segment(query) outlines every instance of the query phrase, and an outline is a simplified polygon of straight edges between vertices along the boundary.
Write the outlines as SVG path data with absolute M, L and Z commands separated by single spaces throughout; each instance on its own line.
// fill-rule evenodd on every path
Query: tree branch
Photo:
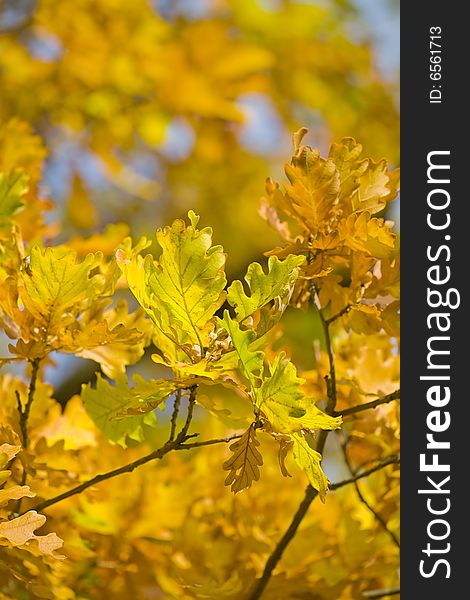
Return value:
M 362 493 L 357 480 L 353 482 L 357 497 L 372 514 L 376 520 L 381 526 L 400 551 L 400 543 L 396 535 L 389 528 L 386 522 L 382 517 L 366 499 Z M 346 466 L 353 477 L 357 474 L 353 467 L 349 458 L 347 446 L 348 446 L 348 438 L 341 445 Z
M 180 443 L 184 441 L 187 437 L 187 433 L 192 420 L 194 407 L 196 399 L 198 386 L 195 385 L 190 388 L 190 394 L 188 399 L 188 403 L 187 414 L 185 422 L 182 428 L 175 441 L 179 440 Z
M 394 587 L 396 588 L 381 589 L 366 591 L 362 594 L 364 598 L 372 599 L 383 598 L 388 596 L 399 595 L 400 593 L 400 587 Z
M 299 526 L 306 514 L 313 500 L 317 497 L 318 493 L 310 484 L 306 489 L 304 497 L 297 510 L 288 528 L 268 559 L 261 577 L 257 582 L 252 593 L 249 597 L 249 600 L 258 600 L 261 596 L 271 576 L 272 572 L 280 560 L 286 548 L 295 535 Z M 400 460 L 398 455 L 391 455 L 370 469 L 354 476 L 354 477 L 330 485 L 330 490 L 333 491 L 362 479 L 382 469 L 391 464 L 398 464 Z
M 175 396 L 174 405 L 172 414 L 171 419 L 171 429 L 170 434 L 169 441 L 173 441 L 175 437 L 176 433 L 177 419 L 179 411 L 181 400 L 181 394 L 182 390 L 178 389 Z
M 19 421 L 23 444 L 23 449 L 27 449 L 29 444 L 28 429 L 28 420 L 35 393 L 38 373 L 40 363 L 40 359 L 37 358 L 31 361 L 32 369 L 31 376 L 26 404 L 23 408 L 19 398 L 19 394 L 17 394 L 18 404 L 18 408 L 20 416 Z
M 241 438 L 240 433 L 226 438 L 216 439 L 191 443 L 184 443 L 185 440 L 190 439 L 194 435 L 187 435 L 178 441 L 179 436 L 175 440 L 166 442 L 162 447 L 143 457 L 123 466 L 105 473 L 98 475 L 67 491 L 54 497 L 39 503 L 27 510 L 34 510 L 39 512 L 66 499 L 78 494 L 95 485 L 122 474 L 131 472 L 140 466 L 157 459 L 161 459 L 172 450 L 184 450 L 224 443 L 228 443 L 234 439 Z M 13 513 L 10 518 L 21 516 L 21 514 Z
M 40 363 L 40 358 L 30 361 L 32 367 L 31 376 L 26 403 L 24 407 L 22 405 L 20 396 L 18 390 L 15 391 L 17 400 L 19 416 L 19 423 L 23 445 L 22 449 L 27 450 L 29 445 L 28 424 L 29 416 L 35 393 Z M 26 484 L 27 474 L 24 461 L 20 458 L 23 468 L 20 483 L 22 486 Z M 22 498 L 17 500 L 13 513 L 17 513 L 21 511 Z
M 47 508 L 77 494 L 81 493 L 90 487 L 117 476 L 125 473 L 129 473 L 133 471 L 137 468 L 153 460 L 160 459 L 164 457 L 169 451 L 176 449 L 182 440 L 177 439 L 165 443 L 162 447 L 143 457 L 123 466 L 105 473 L 98 475 L 67 491 L 52 498 L 39 503 L 28 510 L 42 511 Z
M 331 317 L 327 319 L 325 319 L 326 324 L 329 325 L 335 321 L 342 316 L 346 314 L 352 309 L 352 305 L 348 304 L 341 310 L 337 313 Z
M 340 488 L 355 482 L 372 474 L 390 465 L 400 463 L 400 455 L 391 455 L 373 467 L 367 470 L 357 474 L 349 479 L 343 480 L 339 482 L 331 484 L 329 487 L 332 492 Z
M 248 600 L 258 600 L 261 596 L 271 577 L 273 570 L 281 559 L 285 549 L 293 538 L 299 526 L 306 514 L 310 505 L 319 493 L 309 484 L 306 489 L 304 497 L 297 510 L 288 528 L 276 546 L 266 562 L 262 575 L 255 584 L 253 591 Z M 318 310 L 324 334 L 326 348 L 329 361 L 329 375 L 325 378 L 327 389 L 328 400 L 325 412 L 330 415 L 335 414 L 336 400 L 336 377 L 334 356 L 329 328 L 329 322 L 325 319 L 319 301 L 318 305 L 314 302 Z M 320 430 L 317 440 L 316 449 L 321 455 L 323 451 L 329 431 Z M 311 298 L 318 297 L 318 292 L 313 282 L 310 290 Z
M 387 395 L 381 397 L 369 402 L 361 404 L 348 408 L 341 412 L 334 412 L 334 415 L 337 416 L 341 415 L 343 417 L 358 413 L 369 409 L 373 409 L 380 405 L 392 402 L 392 401 L 400 399 L 400 389 L 399 389 Z
M 295 535 L 299 526 L 306 514 L 311 503 L 319 493 L 310 484 L 306 490 L 304 498 L 300 504 L 288 528 L 269 557 L 267 561 L 261 578 L 257 581 L 252 593 L 249 597 L 249 600 L 258 600 L 261 596 L 271 576 L 272 572 L 280 560 L 286 548 Z
M 197 442 L 189 443 L 183 443 L 176 449 L 179 450 L 190 449 L 218 444 L 224 443 L 228 443 L 234 440 L 242 437 L 242 434 L 235 434 L 229 437 Z

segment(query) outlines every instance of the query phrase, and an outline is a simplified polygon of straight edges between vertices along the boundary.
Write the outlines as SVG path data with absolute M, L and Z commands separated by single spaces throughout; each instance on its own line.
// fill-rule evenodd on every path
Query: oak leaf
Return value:
M 89 384 L 82 386 L 82 396 L 87 413 L 110 442 L 126 447 L 128 439 L 142 442 L 145 438 L 145 426 L 155 427 L 157 421 L 153 409 L 164 402 L 177 389 L 174 381 L 162 379 L 146 381 L 136 373 L 133 378 L 134 387 L 128 387 L 126 375 L 120 375 L 116 380 L 116 385 L 112 385 L 98 374 L 98 376 L 95 389 Z
M 201 359 L 204 349 L 209 343 L 209 335 L 213 328 L 212 316 L 225 300 L 224 288 L 226 281 L 224 272 L 225 256 L 221 246 L 212 246 L 212 230 L 208 227 L 201 230 L 196 229 L 199 217 L 189 211 L 190 226 L 178 219 L 170 226 L 157 231 L 157 240 L 163 252 L 156 262 L 150 254 L 143 258 L 139 255 L 129 257 L 124 250 L 117 251 L 117 260 L 127 279 L 128 285 L 141 305 L 151 318 L 163 336 L 167 337 L 178 347 L 184 347 L 186 352 L 194 359 Z
M 231 491 L 236 493 L 252 486 L 253 481 L 259 480 L 260 474 L 259 467 L 263 465 L 263 460 L 262 456 L 257 448 L 260 444 L 256 437 L 256 430 L 253 423 L 245 432 L 242 437 L 230 445 L 230 450 L 234 453 L 223 465 L 223 469 L 230 471 L 225 480 L 225 485 L 231 486 Z
M 292 434 L 293 444 L 293 452 L 294 458 L 299 466 L 304 470 L 312 487 L 319 492 L 320 499 L 324 502 L 326 494 L 328 490 L 328 480 L 321 467 L 321 454 L 312 448 L 313 443 L 311 434 L 306 434 L 299 432 Z
M 341 418 L 329 416 L 318 408 L 312 400 L 306 399 L 301 388 L 305 381 L 298 377 L 295 366 L 281 352 L 269 368 L 270 376 L 263 378 L 262 384 L 257 392 L 257 407 L 264 415 L 275 432 L 290 434 L 303 430 L 310 430 L 323 429 L 327 430 L 336 429 L 341 426 Z
M 54 554 L 55 551 L 63 546 L 63 540 L 54 533 L 50 533 L 43 536 L 39 536 L 34 533 L 36 529 L 44 525 L 46 521 L 46 517 L 32 510 L 24 514 L 11 520 L 0 523 L 0 544 L 3 537 L 14 547 L 24 546 L 32 542 L 36 542 L 40 553 L 44 555 L 49 555 L 55 558 L 64 558 L 63 556 Z
M 268 273 L 266 274 L 259 263 L 250 264 L 244 279 L 248 285 L 250 295 L 246 294 L 241 281 L 235 280 L 228 289 L 228 301 L 235 309 L 237 321 L 242 322 L 258 311 L 262 311 L 257 320 L 261 322 L 257 328 L 258 335 L 262 335 L 281 317 L 289 302 L 293 292 L 295 282 L 299 274 L 299 268 L 305 261 L 305 257 L 290 255 L 283 262 L 274 256 L 269 257 L 268 264 Z M 273 307 L 266 306 L 273 301 Z

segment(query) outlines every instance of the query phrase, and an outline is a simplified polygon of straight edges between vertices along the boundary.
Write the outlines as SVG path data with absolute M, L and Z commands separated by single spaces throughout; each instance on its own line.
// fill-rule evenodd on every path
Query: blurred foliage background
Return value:
M 0 119 L 3 127 L 14 127 L 15 120 L 27 121 L 43 139 L 47 151 L 45 174 L 40 186 L 40 196 L 54 200 L 46 219 L 53 244 L 73 239 L 78 250 L 101 249 L 109 254 L 126 235 L 153 237 L 156 228 L 186 214 L 190 207 L 202 216 L 202 222 L 214 227 L 215 241 L 223 244 L 228 256 L 228 277 L 242 277 L 248 264 L 277 243 L 276 235 L 257 214 L 267 176 L 281 178 L 283 164 L 291 152 L 291 133 L 301 126 L 309 127 L 309 143 L 326 153 L 332 140 L 354 135 L 364 146 L 364 156 L 386 157 L 392 165 L 398 165 L 399 133 L 398 98 L 398 3 L 392 0 L 324 0 L 316 2 L 281 0 L 118 0 L 4 0 L 0 2 Z M 80 379 L 89 378 L 91 368 L 70 360 L 68 374 L 82 368 L 64 397 L 76 390 Z M 306 329 L 294 316 L 288 327 L 298 342 Z M 105 231 L 107 235 L 99 240 L 92 234 Z M 64 372 L 53 375 L 62 381 Z
M 227 278 L 242 278 L 250 261 L 264 261 L 263 254 L 278 244 L 278 237 L 258 214 L 266 177 L 282 180 L 283 164 L 292 153 L 291 133 L 304 125 L 310 130 L 306 142 L 327 154 L 331 142 L 352 135 L 364 146 L 364 157 L 387 158 L 393 167 L 399 164 L 398 58 L 398 1 L 385 0 L 0 0 L 0 138 L 16 141 L 0 147 L 6 165 L 22 166 L 41 175 L 37 156 L 43 154 L 46 168 L 37 190 L 48 210 L 43 230 L 48 244 L 67 243 L 82 254 L 94 249 L 110 254 L 126 235 L 154 237 L 155 229 L 193 209 L 214 231 L 214 243 L 222 243 L 228 255 Z M 169 529 L 162 528 L 160 546 L 148 540 L 155 532 L 155 482 L 147 469 L 135 473 L 124 500 L 119 478 L 108 485 L 110 500 L 83 505 L 76 518 L 65 505 L 62 516 L 73 532 L 78 517 L 106 547 L 109 564 L 98 565 L 103 580 L 91 581 L 86 561 L 79 579 L 84 590 L 95 589 L 93 598 L 118 597 L 124 580 L 129 591 L 157 577 L 169 596 L 179 593 L 168 567 L 199 583 L 210 562 L 217 581 L 201 591 L 205 598 L 225 597 L 220 584 L 238 561 L 248 580 L 263 567 L 262 554 L 284 529 L 298 504 L 292 480 L 281 479 L 274 495 L 271 474 L 278 471 L 277 461 L 266 462 L 266 479 L 256 495 L 241 495 L 237 505 L 222 484 L 221 453 L 216 450 L 186 463 L 172 457 L 159 469 L 158 508 Z M 313 580 L 320 598 L 357 598 L 344 581 L 385 576 L 393 584 L 398 560 L 383 532 L 370 537 L 374 519 L 352 496 L 331 497 L 320 518 L 313 515 L 283 558 L 285 571 L 276 577 L 269 598 L 286 600 L 293 579 L 302 574 L 295 586 L 300 597 L 310 598 Z M 278 342 L 290 347 L 293 359 L 302 371 L 313 370 L 322 335 L 315 313 L 289 309 L 283 319 L 284 338 Z M 397 350 L 377 348 L 363 348 L 363 339 L 353 335 L 347 342 L 357 370 L 371 378 L 368 389 L 375 394 L 391 391 L 382 382 L 397 380 Z M 95 363 L 63 355 L 56 358 L 60 369 L 48 369 L 47 378 L 56 388 L 53 396 L 64 405 L 97 368 Z M 374 483 L 373 497 L 383 514 L 397 518 L 397 477 L 395 473 Z M 359 448 L 363 460 L 376 456 L 398 430 L 398 422 L 377 429 L 376 421 L 365 421 L 370 440 Z M 108 456 L 97 446 L 86 466 L 77 458 L 77 469 L 104 470 L 128 460 L 118 447 Z M 78 437 L 83 412 L 73 400 L 64 412 L 64 422 L 71 423 L 72 450 L 87 444 Z M 330 448 L 325 461 L 327 473 L 336 477 L 348 475 L 338 467 L 338 449 Z M 216 412 L 240 399 L 221 391 L 206 403 Z M 157 366 L 149 360 L 138 363 L 138 372 L 155 377 Z M 60 454 L 52 447 L 44 462 L 62 468 Z M 21 224 L 27 242 L 32 242 L 39 228 Z M 297 495 L 306 481 L 294 473 Z M 197 424 L 200 431 L 212 432 L 208 420 Z M 183 556 L 192 556 L 194 570 L 189 572 Z M 7 355 L 8 338 L 1 340 L 1 356 Z M 106 516 L 113 525 L 109 532 L 102 524 Z M 77 542 L 76 551 L 80 560 L 85 551 Z M 242 591 L 245 579 L 231 583 Z M 132 510 L 140 517 L 131 524 L 129 516 Z M 205 489 L 194 501 L 202 479 Z M 124 565 L 144 565 L 137 572 Z M 312 552 L 311 539 L 319 540 Z M 227 418 L 227 427 L 238 426 Z

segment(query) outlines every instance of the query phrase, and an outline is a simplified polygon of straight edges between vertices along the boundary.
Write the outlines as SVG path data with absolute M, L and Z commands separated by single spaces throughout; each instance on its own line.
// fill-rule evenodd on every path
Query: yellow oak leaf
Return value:
M 230 471 L 225 480 L 225 485 L 231 486 L 231 491 L 236 493 L 252 486 L 253 481 L 259 480 L 260 474 L 259 467 L 263 465 L 263 459 L 261 454 L 257 448 L 260 444 L 256 437 L 256 430 L 253 423 L 245 432 L 242 437 L 231 444 L 229 449 L 234 453 L 223 465 L 223 469 Z
M 177 383 L 173 380 L 167 380 L 163 379 L 147 381 L 136 373 L 133 378 L 134 387 L 129 387 L 126 375 L 119 375 L 114 386 L 109 383 L 99 375 L 98 376 L 95 389 L 89 384 L 82 386 L 82 396 L 85 408 L 89 416 L 110 442 L 126 447 L 128 439 L 139 441 L 145 440 L 145 427 L 155 427 L 157 421 L 153 409 L 162 404 L 177 388 Z
M 11 520 L 0 523 L 0 544 L 3 537 L 14 547 L 24 546 L 32 542 L 36 542 L 40 553 L 44 555 L 49 555 L 55 558 L 65 558 L 62 556 L 53 554 L 55 551 L 63 546 L 63 541 L 54 532 L 43 536 L 37 536 L 34 531 L 44 525 L 46 521 L 46 517 L 33 510 Z
M 305 261 L 305 257 L 291 255 L 281 262 L 277 257 L 271 256 L 268 261 L 268 273 L 266 274 L 259 263 L 250 264 L 244 279 L 248 285 L 250 294 L 246 294 L 241 281 L 235 280 L 228 289 L 227 301 L 234 307 L 238 321 L 243 322 L 249 317 L 260 311 L 257 319 L 258 323 L 256 328 L 258 336 L 262 335 L 278 321 L 284 312 L 292 296 L 296 279 L 299 274 L 299 268 Z
M 78 314 L 88 308 L 92 300 L 98 296 L 102 290 L 103 278 L 99 273 L 95 274 L 94 269 L 101 263 L 102 257 L 101 253 L 90 254 L 80 263 L 76 262 L 76 253 L 63 247 L 50 247 L 43 249 L 36 245 L 32 247 L 30 255 L 25 261 L 20 277 L 19 288 L 20 299 L 26 309 L 34 318 L 44 337 L 58 334 L 63 327 L 74 320 Z
M 212 230 L 207 227 L 201 230 L 196 229 L 199 217 L 189 211 L 190 226 L 177 219 L 171 226 L 157 231 L 157 240 L 162 249 L 162 254 L 156 262 L 150 254 L 143 258 L 139 255 L 129 258 L 124 250 L 118 250 L 117 255 L 118 262 L 126 277 L 130 288 L 143 308 L 149 315 L 161 333 L 178 347 L 187 347 L 186 352 L 194 359 L 201 358 L 205 347 L 209 346 L 211 330 L 215 327 L 212 319 L 216 310 L 222 305 L 226 296 L 224 289 L 226 281 L 224 272 L 225 256 L 221 246 L 212 246 Z
M 312 487 L 318 491 L 321 501 L 325 502 L 326 494 L 328 490 L 328 480 L 321 467 L 321 454 L 314 449 L 310 444 L 313 444 L 312 436 L 308 434 L 307 435 L 300 432 L 292 434 L 293 444 L 293 452 L 294 458 L 299 466 L 304 470 Z
M 342 422 L 341 418 L 329 416 L 318 408 L 314 402 L 305 398 L 301 388 L 305 381 L 297 376 L 297 372 L 293 363 L 287 360 L 284 353 L 280 353 L 269 367 L 270 376 L 263 377 L 261 386 L 256 390 L 255 398 L 257 407 L 269 422 L 274 432 L 289 434 L 303 430 L 315 430 L 319 429 L 330 430 L 339 428 Z
M 99 363 L 105 375 L 115 379 L 119 374 L 125 372 L 125 367 L 135 363 L 143 356 L 145 348 L 151 342 L 152 325 L 142 308 L 129 313 L 127 303 L 124 299 L 119 299 L 115 306 L 104 310 L 109 303 L 109 300 L 95 301 L 90 310 L 86 312 L 76 325 L 70 332 L 70 341 L 63 336 L 61 340 L 61 350 Z

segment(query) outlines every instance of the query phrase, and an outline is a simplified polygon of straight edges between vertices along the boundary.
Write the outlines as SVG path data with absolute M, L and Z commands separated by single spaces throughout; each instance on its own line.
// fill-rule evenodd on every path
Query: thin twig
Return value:
M 171 419 L 171 430 L 170 434 L 169 441 L 173 441 L 175 437 L 176 433 L 177 420 L 181 401 L 181 396 L 182 390 L 178 389 L 175 396 L 174 405 L 172 414 Z
M 391 455 L 373 467 L 367 470 L 357 474 L 352 477 L 330 485 L 329 487 L 332 492 L 340 488 L 350 484 L 358 481 L 369 476 L 374 473 L 390 465 L 400 463 L 400 455 Z
M 320 308 L 319 313 L 323 329 L 325 341 L 329 362 L 329 370 L 328 401 L 326 411 L 329 415 L 333 413 L 336 405 L 336 377 L 335 364 L 330 332 L 328 323 L 325 319 Z
M 240 439 L 242 436 L 242 434 L 236 434 L 229 437 L 197 442 L 189 443 L 183 443 L 176 449 L 179 450 L 190 449 L 208 446 L 218 444 L 224 443 L 228 443 L 236 439 Z
M 31 361 L 32 370 L 26 403 L 24 407 L 22 405 L 20 395 L 18 391 L 15 391 L 18 405 L 19 418 L 19 422 L 23 445 L 22 449 L 27 450 L 29 445 L 28 422 L 30 412 L 34 399 L 40 363 L 40 359 L 37 358 Z M 23 460 L 20 456 L 23 468 L 20 483 L 22 486 L 26 484 L 27 478 L 27 471 Z M 19 513 L 21 509 L 22 498 L 17 500 L 14 510 L 13 508 L 13 513 Z
M 365 498 L 360 488 L 357 479 L 353 483 L 358 499 L 369 511 L 391 539 L 398 549 L 400 549 L 400 542 L 394 532 L 390 530 L 386 522 L 383 518 Z M 357 473 L 353 467 L 348 455 L 348 438 L 341 445 L 345 463 L 352 476 L 355 477 Z
M 197 394 L 197 390 L 198 386 L 195 385 L 190 388 L 190 394 L 188 399 L 188 403 L 187 414 L 185 422 L 181 430 L 176 439 L 176 440 L 180 439 L 180 443 L 186 439 L 188 430 L 193 416 L 193 412 L 195 404 Z
M 171 442 L 167 442 L 165 445 L 149 454 L 128 464 L 103 474 L 98 475 L 67 491 L 50 499 L 37 504 L 27 510 L 41 511 L 66 499 L 82 492 L 89 488 L 102 482 L 122 474 L 131 472 L 140 466 L 145 464 L 153 460 L 160 459 L 173 450 L 178 451 L 224 443 L 228 443 L 234 439 L 240 438 L 242 435 L 234 435 L 227 438 L 209 440 L 187 444 L 182 441 L 175 440 Z M 186 435 L 185 439 L 190 439 L 194 435 Z M 11 517 L 21 516 L 16 513 Z
M 389 596 L 400 595 L 400 587 L 394 587 L 396 588 L 381 589 L 366 591 L 362 594 L 364 598 L 372 599 L 383 598 Z
M 195 436 L 188 434 L 189 427 L 192 419 L 197 391 L 197 386 L 190 387 L 190 395 L 188 401 L 187 416 L 184 424 L 181 430 L 174 440 L 169 440 L 160 448 L 143 457 L 116 469 L 110 471 L 106 473 L 98 475 L 67 491 L 53 498 L 44 501 L 34 506 L 30 510 L 41 511 L 50 506 L 70 497 L 80 493 L 92 486 L 125 473 L 129 473 L 135 470 L 136 468 L 154 460 L 163 458 L 167 453 L 178 448 L 188 439 Z M 18 516 L 16 512 L 11 516 Z
M 352 305 L 348 304 L 341 310 L 337 313 L 331 317 L 327 319 L 325 319 L 326 324 L 329 325 L 335 321 L 342 316 L 346 314 L 352 309 Z
M 399 389 L 389 394 L 376 399 L 372 401 L 354 406 L 346 409 L 343 411 L 334 412 L 335 416 L 342 415 L 343 417 L 358 413 L 369 409 L 373 409 L 380 405 L 392 402 L 392 401 L 400 399 L 400 389 Z
M 125 473 L 129 473 L 133 471 L 138 467 L 143 465 L 153 460 L 160 459 L 164 457 L 170 451 L 176 449 L 182 440 L 174 440 L 165 443 L 162 447 L 143 457 L 123 466 L 105 473 L 98 475 L 67 491 L 52 498 L 39 503 L 28 510 L 41 511 L 68 498 L 81 493 L 90 487 L 117 476 Z
M 28 429 L 28 420 L 35 393 L 38 373 L 40 363 L 40 359 L 37 358 L 31 361 L 32 369 L 30 382 L 26 404 L 23 408 L 19 399 L 18 400 L 19 406 L 18 408 L 20 415 L 19 421 L 23 444 L 23 449 L 27 449 L 29 444 Z

